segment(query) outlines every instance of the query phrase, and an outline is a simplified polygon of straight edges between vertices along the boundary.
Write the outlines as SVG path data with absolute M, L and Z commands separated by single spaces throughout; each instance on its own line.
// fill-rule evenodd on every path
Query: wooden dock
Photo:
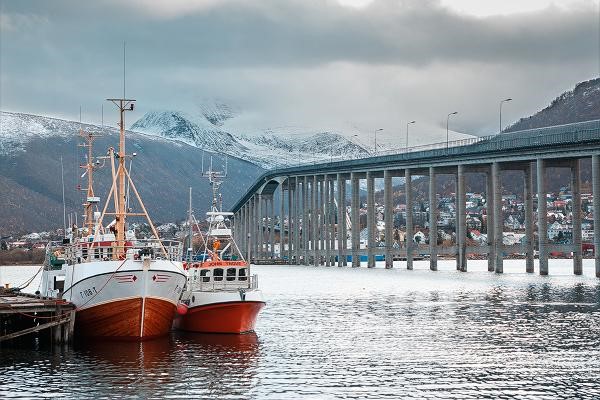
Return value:
M 43 340 L 49 340 L 52 344 L 67 343 L 72 340 L 75 320 L 75 306 L 71 303 L 58 299 L 41 298 L 33 295 L 13 292 L 5 289 L 0 289 L 0 343 L 27 335 L 36 334 Z

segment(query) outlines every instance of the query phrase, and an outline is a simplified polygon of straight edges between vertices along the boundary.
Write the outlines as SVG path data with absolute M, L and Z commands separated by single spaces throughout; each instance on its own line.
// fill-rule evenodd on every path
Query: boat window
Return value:
M 238 278 L 240 281 L 244 281 L 247 280 L 246 272 L 246 268 L 240 268 L 239 271 L 238 276 L 240 277 Z
M 223 279 L 223 269 L 221 268 L 215 268 L 213 272 L 214 277 L 214 281 L 222 281 Z
M 236 272 L 236 268 L 228 268 L 227 271 L 227 281 L 231 281 L 235 280 Z
M 202 269 L 200 272 L 201 277 L 203 282 L 209 282 L 210 280 L 210 271 L 207 269 Z

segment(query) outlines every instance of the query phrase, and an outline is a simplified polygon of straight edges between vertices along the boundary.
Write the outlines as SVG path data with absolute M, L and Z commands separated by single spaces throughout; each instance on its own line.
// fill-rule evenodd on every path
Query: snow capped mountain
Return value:
M 65 184 L 65 206 L 69 215 L 80 213 L 84 194 L 79 189 L 82 185 L 80 165 L 85 159 L 78 130 L 99 135 L 94 142 L 94 155 L 99 156 L 105 155 L 107 149 L 118 145 L 119 137 L 117 129 L 40 116 L 18 113 L 0 112 L 0 205 L 0 232 L 27 232 L 45 230 L 62 225 L 63 209 L 61 184 L 63 179 Z M 208 181 L 202 176 L 203 166 L 202 161 L 204 153 L 197 146 L 155 135 L 144 134 L 127 130 L 127 152 L 136 152 L 132 172 L 136 186 L 155 222 L 175 221 L 185 218 L 188 207 L 188 191 L 192 186 L 194 206 L 201 216 L 211 204 L 211 193 Z M 235 157 L 228 157 L 229 175 L 223 184 L 224 204 L 226 208 L 235 203 L 248 187 L 264 170 L 255 164 Z M 102 163 L 94 176 L 96 193 L 104 203 L 112 181 L 110 163 Z M 221 155 L 210 153 L 217 168 L 222 168 L 226 161 Z M 174 118 L 166 121 L 159 119 L 172 129 L 184 120 Z M 225 141 L 228 135 L 218 134 Z
M 318 162 L 368 156 L 368 151 L 360 145 L 337 133 L 306 128 L 288 126 L 258 130 L 239 128 L 240 124 L 233 121 L 239 114 L 232 108 L 219 102 L 214 105 L 201 105 L 199 114 L 193 115 L 178 111 L 148 112 L 131 126 L 132 130 L 185 142 L 203 149 L 235 156 L 256 164 L 264 168 L 272 168 L 311 162 Z

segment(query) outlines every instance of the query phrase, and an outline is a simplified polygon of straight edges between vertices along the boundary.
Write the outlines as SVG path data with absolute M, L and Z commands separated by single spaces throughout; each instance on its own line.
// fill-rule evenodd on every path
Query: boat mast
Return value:
M 116 155 L 119 164 L 117 170 L 117 184 L 115 189 L 117 196 L 117 208 L 115 211 L 115 223 L 117 247 L 117 252 L 119 255 L 124 253 L 125 240 L 126 212 L 126 192 L 125 187 L 126 173 L 125 160 L 127 156 L 125 150 L 125 120 L 124 115 L 126 111 L 133 111 L 135 100 L 131 99 L 119 98 L 121 99 L 107 99 L 118 107 L 120 114 L 120 119 L 119 126 L 120 130 L 119 147 L 118 151 Z
M 192 206 L 192 187 L 190 187 L 189 190 L 189 208 L 188 213 L 189 235 L 188 257 L 188 261 L 193 261 L 191 260 L 193 252 L 193 233 Z
M 94 223 L 93 216 L 94 206 L 100 200 L 95 197 L 93 186 L 93 172 L 96 167 L 93 161 L 93 150 L 92 152 L 93 142 L 100 135 L 95 135 L 91 133 L 86 133 L 80 128 L 79 134 L 86 142 L 78 146 L 87 148 L 87 162 L 85 165 L 81 165 L 80 168 L 85 169 L 84 175 L 87 174 L 88 187 L 80 190 L 86 190 L 87 196 L 84 205 L 85 215 L 84 225 L 87 229 L 88 234 L 93 233 Z

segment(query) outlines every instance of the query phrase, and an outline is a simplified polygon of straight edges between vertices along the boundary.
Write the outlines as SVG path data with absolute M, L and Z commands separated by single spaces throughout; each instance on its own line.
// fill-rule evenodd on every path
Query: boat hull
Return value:
M 171 302 L 162 299 L 140 298 L 117 300 L 87 308 L 78 312 L 76 316 L 75 331 L 78 337 L 129 340 L 145 340 L 165 335 L 169 332 L 175 313 L 176 306 Z
M 258 314 L 266 303 L 262 301 L 227 301 L 229 302 L 214 303 L 189 307 L 185 315 L 176 315 L 174 323 L 174 328 L 187 331 L 206 333 L 225 333 L 240 334 L 254 331 Z
M 76 304 L 75 337 L 84 337 L 109 338 L 127 340 L 142 340 L 167 334 L 171 328 L 176 309 L 176 306 L 186 279 L 184 272 L 177 264 L 166 260 L 157 260 L 145 265 L 132 260 L 121 262 L 106 262 L 79 264 L 67 267 L 65 283 L 66 289 L 62 297 Z

